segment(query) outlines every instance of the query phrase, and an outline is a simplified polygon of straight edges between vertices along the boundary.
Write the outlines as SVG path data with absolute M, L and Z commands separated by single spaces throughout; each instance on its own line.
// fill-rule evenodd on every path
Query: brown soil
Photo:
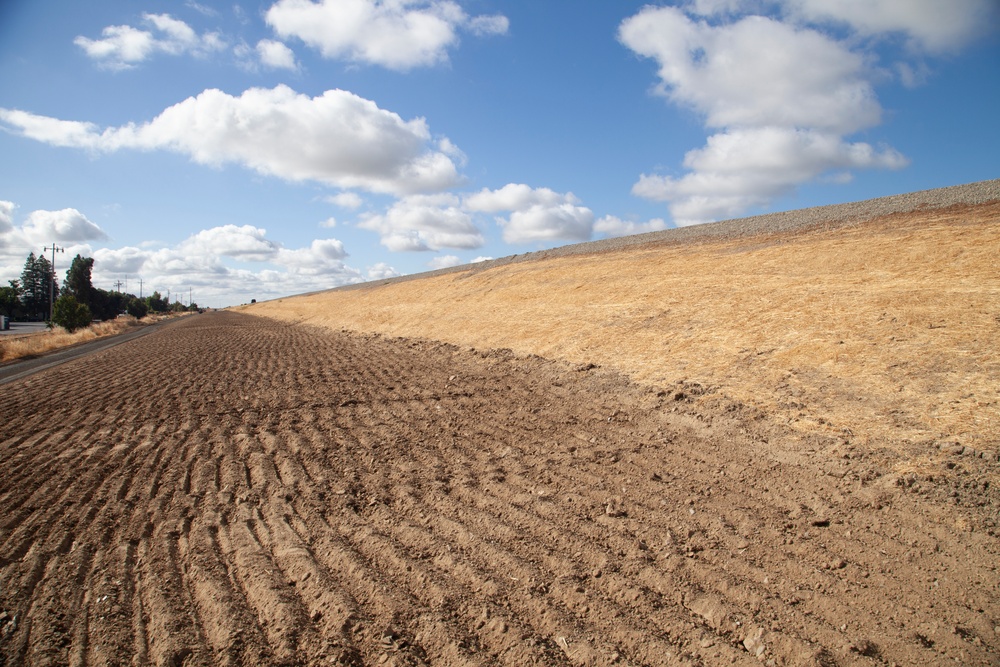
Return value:
M 578 664 L 987 665 L 1000 662 L 1000 595 L 997 466 L 990 451 L 937 440 L 897 446 L 890 438 L 788 424 L 785 416 L 698 382 L 636 381 L 611 369 L 498 349 L 335 330 L 224 311 L 190 317 L 116 347 L 4 385 L 0 401 L 0 665 Z

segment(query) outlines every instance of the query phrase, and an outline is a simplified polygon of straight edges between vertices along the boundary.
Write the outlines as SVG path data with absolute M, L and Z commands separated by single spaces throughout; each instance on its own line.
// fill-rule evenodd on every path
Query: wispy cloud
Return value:
M 132 68 L 158 53 L 173 55 L 187 54 L 201 57 L 225 49 L 228 45 L 218 32 L 207 32 L 200 35 L 186 23 L 167 14 L 145 13 L 142 22 L 150 29 L 141 29 L 127 25 L 107 26 L 98 40 L 79 35 L 74 41 L 89 57 L 105 67 L 118 70 Z
M 364 203 L 362 198 L 354 192 L 343 192 L 326 197 L 324 200 L 339 207 L 347 209 L 356 209 L 361 207 Z
M 200 13 L 205 16 L 211 17 L 215 17 L 219 15 L 219 12 L 213 8 L 194 1 L 195 0 L 187 0 L 184 5 Z
M 3 235 L 9 232 L 13 229 L 13 213 L 16 207 L 14 203 L 10 201 L 0 200 L 0 245 L 3 241 Z
M 594 225 L 594 232 L 609 238 L 614 238 L 638 234 L 660 231 L 670 228 L 669 224 L 661 218 L 656 218 L 643 222 L 628 221 L 609 215 L 597 220 Z
M 785 0 L 784 5 L 785 14 L 790 18 L 816 23 L 829 22 L 841 24 L 864 36 L 875 37 L 902 35 L 907 41 L 911 52 L 937 54 L 958 50 L 995 28 L 1000 14 L 1000 6 L 993 0 L 950 0 L 944 3 L 937 0 L 880 0 L 865 2 L 831 2 L 827 0 Z

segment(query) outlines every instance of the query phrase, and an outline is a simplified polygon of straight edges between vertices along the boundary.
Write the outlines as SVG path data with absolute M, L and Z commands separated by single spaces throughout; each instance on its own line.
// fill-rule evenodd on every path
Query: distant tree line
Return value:
M 151 313 L 181 312 L 199 309 L 195 303 L 185 306 L 178 302 L 171 304 L 157 292 L 142 299 L 133 294 L 97 289 L 92 283 L 93 258 L 85 258 L 78 254 L 73 260 L 67 272 L 65 282 L 60 286 L 49 261 L 43 256 L 36 256 L 32 251 L 27 258 L 20 280 L 12 280 L 7 287 L 0 287 L 0 312 L 13 320 L 48 321 L 51 307 L 52 323 L 72 331 L 87 326 L 94 320 L 109 320 L 125 314 L 140 319 Z

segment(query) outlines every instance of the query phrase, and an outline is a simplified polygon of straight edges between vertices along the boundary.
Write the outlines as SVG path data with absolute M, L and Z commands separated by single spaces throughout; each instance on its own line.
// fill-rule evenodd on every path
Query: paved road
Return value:
M 167 321 L 148 325 L 114 336 L 103 338 L 90 342 L 59 350 L 36 357 L 10 362 L 0 366 L 0 386 L 5 384 L 72 360 L 131 340 L 145 335 L 161 327 Z
M 9 322 L 9 329 L 0 329 L 0 335 L 24 335 L 44 332 L 47 328 L 46 322 Z

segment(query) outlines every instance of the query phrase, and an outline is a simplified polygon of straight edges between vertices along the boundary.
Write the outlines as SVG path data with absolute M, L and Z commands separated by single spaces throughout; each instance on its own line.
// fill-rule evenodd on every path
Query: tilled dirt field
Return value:
M 850 437 L 799 435 L 701 385 L 644 388 L 600 368 L 428 342 L 349 334 L 224 312 L 190 317 L 133 341 L 2 386 L 0 413 L 0 665 L 574 664 L 984 665 L 1000 663 L 1000 590 L 996 462 L 951 448 L 913 474 L 889 474 L 899 455 L 888 449 L 870 450 Z

